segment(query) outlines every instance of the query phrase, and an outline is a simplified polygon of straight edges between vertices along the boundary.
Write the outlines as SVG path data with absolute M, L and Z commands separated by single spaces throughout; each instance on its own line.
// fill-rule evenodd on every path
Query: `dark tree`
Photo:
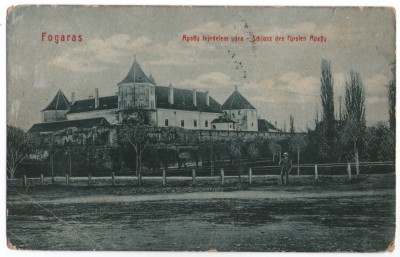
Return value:
M 35 153 L 39 148 L 41 141 L 40 136 L 34 133 L 26 133 L 21 129 L 13 126 L 7 125 L 7 172 L 10 176 L 10 178 L 14 178 L 17 169 L 20 164 L 27 158 L 29 154 Z
M 294 118 L 291 114 L 290 117 L 290 133 L 295 133 Z
M 297 175 L 299 175 L 300 171 L 299 167 L 300 163 L 300 152 L 303 151 L 307 144 L 307 142 L 304 135 L 299 134 L 296 134 L 292 135 L 289 141 L 289 146 L 292 152 L 296 152 L 297 154 Z
M 345 116 L 346 120 L 342 136 L 345 142 L 352 142 L 354 147 L 355 158 L 357 174 L 359 173 L 359 157 L 358 148 L 361 141 L 366 128 L 365 115 L 365 92 L 363 83 L 359 73 L 352 71 L 350 73 L 350 80 L 346 82 L 346 91 L 345 100 L 346 112 Z
M 331 63 L 327 60 L 323 59 L 321 65 L 321 80 L 320 78 L 321 86 L 321 99 L 323 114 L 322 121 L 324 122 L 326 130 L 325 131 L 328 142 L 332 142 L 334 135 L 334 124 L 335 120 L 334 113 L 334 102 L 333 83 L 333 79 L 331 69 Z
M 133 147 L 135 153 L 136 167 L 136 174 L 138 178 L 139 187 L 141 183 L 142 167 L 142 155 L 144 150 L 151 145 L 155 141 L 152 135 L 156 128 L 150 125 L 150 111 L 144 109 L 134 108 L 130 108 L 123 111 L 121 115 L 122 117 L 122 124 L 119 128 L 119 141 L 124 144 L 127 145 L 127 144 Z
M 365 126 L 365 92 L 363 83 L 361 77 L 358 72 L 350 71 L 350 80 L 346 82 L 346 93 L 345 97 L 346 113 L 346 120 L 352 120 L 361 126 Z

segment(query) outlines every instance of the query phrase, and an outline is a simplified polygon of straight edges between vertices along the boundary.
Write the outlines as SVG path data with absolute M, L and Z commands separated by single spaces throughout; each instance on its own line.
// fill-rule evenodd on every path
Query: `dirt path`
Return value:
M 207 192 L 185 193 L 154 194 L 144 195 L 121 196 L 109 195 L 101 195 L 83 196 L 55 199 L 37 199 L 28 195 L 20 194 L 16 197 L 21 199 L 19 200 L 15 199 L 14 197 L 9 200 L 13 202 L 13 205 L 24 204 L 35 202 L 39 204 L 66 204 L 89 203 L 124 203 L 150 201 L 195 200 L 220 199 L 240 199 L 244 200 L 269 199 L 282 199 L 315 198 L 349 197 L 357 197 L 380 196 L 388 195 L 389 196 L 394 196 L 395 190 L 344 191 L 305 192 L 297 191 L 293 192 L 287 191 L 257 191 L 245 191 L 223 192 Z

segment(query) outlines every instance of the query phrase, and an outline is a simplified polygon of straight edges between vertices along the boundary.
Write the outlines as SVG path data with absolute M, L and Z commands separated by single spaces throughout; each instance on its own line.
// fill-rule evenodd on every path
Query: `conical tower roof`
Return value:
M 244 96 L 237 91 L 237 88 L 225 102 L 221 107 L 222 110 L 228 110 L 247 109 L 256 109 Z
M 149 79 L 153 84 L 155 84 L 155 80 L 151 73 L 150 72 Z
M 117 84 L 120 85 L 126 83 L 153 83 L 145 74 L 141 68 L 139 64 L 136 60 L 136 57 L 134 57 L 134 61 L 128 73 L 124 79 L 120 82 Z
M 64 94 L 64 93 L 60 90 L 59 89 L 56 95 L 50 103 L 43 111 L 50 110 L 68 110 L 70 107 L 70 103 Z

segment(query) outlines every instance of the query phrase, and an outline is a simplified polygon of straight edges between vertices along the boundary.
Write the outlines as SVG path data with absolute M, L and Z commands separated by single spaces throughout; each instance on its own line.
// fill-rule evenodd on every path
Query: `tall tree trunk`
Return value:
M 238 174 L 240 186 L 242 185 L 241 178 L 241 156 L 239 159 L 238 172 Z
M 139 164 L 139 157 L 137 149 L 136 151 L 136 155 L 135 166 L 135 170 L 136 176 L 138 176 Z
M 71 175 L 72 171 L 72 161 L 71 150 L 69 150 L 69 175 L 71 178 L 72 173 Z
M 213 150 L 213 146 L 210 139 L 210 162 L 211 176 L 214 176 L 214 159 Z
M 355 153 L 355 157 L 356 173 L 358 177 L 359 174 L 359 157 L 358 148 L 355 140 L 354 143 L 354 149 Z
M 300 151 L 298 148 L 297 153 L 297 174 L 299 177 L 300 171 L 299 165 L 300 161 Z
M 199 166 L 199 162 L 197 154 L 195 156 L 196 168 L 200 167 Z
M 281 161 L 281 151 L 279 151 L 279 164 Z
M 141 186 L 142 174 L 142 163 L 141 159 L 142 155 L 141 157 L 142 153 L 140 152 L 139 151 L 138 158 L 139 169 L 138 174 L 138 183 L 139 187 Z
M 54 177 L 54 153 L 52 149 L 51 151 L 51 175 L 53 179 Z

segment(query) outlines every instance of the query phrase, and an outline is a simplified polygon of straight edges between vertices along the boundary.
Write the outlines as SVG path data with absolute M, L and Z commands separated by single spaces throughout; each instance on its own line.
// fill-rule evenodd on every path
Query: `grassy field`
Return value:
M 175 180 L 171 177 L 166 187 L 162 187 L 158 180 L 147 180 L 141 188 L 136 187 L 134 181 L 129 185 L 117 185 L 115 187 L 100 185 L 89 187 L 71 183 L 67 189 L 62 183 L 55 185 L 37 186 L 33 185 L 25 189 L 20 186 L 9 184 L 7 199 L 7 234 L 9 241 L 13 246 L 23 249 L 100 250 L 116 250 L 233 251 L 355 251 L 366 252 L 383 251 L 388 248 L 394 238 L 395 228 L 395 174 L 363 176 L 351 183 L 344 177 L 320 177 L 318 184 L 308 177 L 293 177 L 291 185 L 287 187 L 278 186 L 277 177 L 258 177 L 251 188 L 246 182 L 240 186 L 236 178 L 228 178 L 226 186 L 220 187 L 217 179 L 200 179 L 197 187 L 190 186 L 190 180 Z

